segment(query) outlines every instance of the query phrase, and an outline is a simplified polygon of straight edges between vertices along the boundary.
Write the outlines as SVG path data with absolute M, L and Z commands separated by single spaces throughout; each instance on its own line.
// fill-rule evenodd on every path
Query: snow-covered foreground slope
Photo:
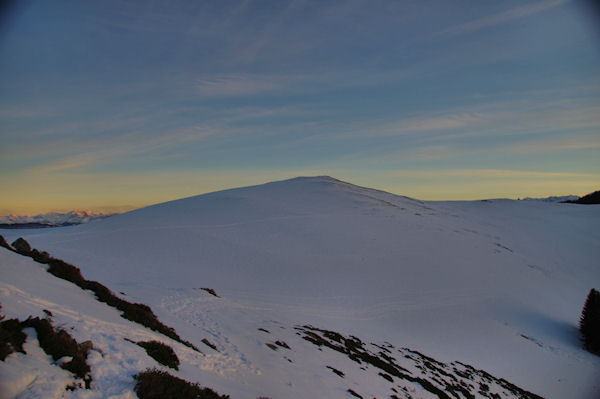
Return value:
M 396 376 L 393 383 L 379 375 L 380 369 L 350 360 L 347 355 L 309 341 L 305 332 L 326 330 L 360 338 L 370 352 L 378 353 L 372 343 L 391 349 L 399 359 L 413 352 L 401 352 L 401 348 L 417 351 L 448 365 L 458 360 L 542 396 L 552 398 L 587 398 L 600 396 L 600 358 L 581 349 L 576 325 L 589 288 L 600 288 L 600 251 L 600 207 L 527 201 L 425 202 L 358 187 L 326 177 L 301 178 L 209 194 L 157 205 L 83 225 L 55 230 L 1 231 L 9 242 L 21 235 L 37 248 L 80 267 L 87 279 L 100 281 L 128 301 L 148 303 L 160 319 L 205 352 L 203 357 L 179 344 L 172 344 L 182 359 L 181 376 L 237 398 L 351 397 L 348 388 L 369 399 L 403 395 Z M 106 376 L 122 382 L 122 392 L 131 392 L 131 374 L 153 364 L 139 347 L 122 340 L 132 334 L 154 334 L 119 318 L 117 310 L 96 309 L 105 305 L 76 299 L 76 305 L 61 304 L 64 296 L 41 289 L 55 279 L 34 262 L 7 252 L 0 257 L 2 292 L 3 313 L 11 317 L 39 314 L 45 306 L 84 338 L 94 340 L 92 324 L 102 325 L 97 340 L 124 354 Z M 25 262 L 36 274 L 28 281 L 15 277 L 14 263 Z M 412 397 L 435 397 L 414 382 Z M 201 343 L 203 337 L 216 345 L 218 352 Z M 213 297 L 201 288 L 212 287 L 221 298 Z M 16 292 L 36 298 L 28 305 Z M 92 295 L 73 287 L 81 295 L 94 302 Z M 415 362 L 402 365 L 416 373 Z M 104 389 L 101 381 L 91 391 Z M 343 379 L 331 369 L 345 373 Z M 290 349 L 275 344 L 285 342 Z

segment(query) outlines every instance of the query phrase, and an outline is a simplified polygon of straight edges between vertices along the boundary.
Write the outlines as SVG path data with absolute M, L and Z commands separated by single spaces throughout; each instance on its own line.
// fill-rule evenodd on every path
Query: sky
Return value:
M 0 215 L 90 209 L 103 212 L 120 211 L 207 192 L 301 176 L 323 175 L 424 200 L 454 200 L 581 195 L 600 189 L 600 13 L 593 0 L 455 0 L 414 0 L 143 1 L 23 0 L 3 5 L 0 26 Z

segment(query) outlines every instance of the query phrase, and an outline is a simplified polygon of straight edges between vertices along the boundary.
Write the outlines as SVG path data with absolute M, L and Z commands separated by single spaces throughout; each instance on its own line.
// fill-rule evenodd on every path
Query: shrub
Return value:
M 12 251 L 13 250 L 6 240 L 1 234 L 0 237 L 0 246 L 1 246 Z
M 61 260 L 52 258 L 48 262 L 49 267 L 47 271 L 57 277 L 66 280 L 75 284 L 82 288 L 83 288 L 85 280 L 81 274 L 80 269 Z
M 279 341 L 279 340 L 274 343 L 279 346 L 287 349 L 291 349 L 287 343 L 283 341 Z
M 219 295 L 217 295 L 214 289 L 210 288 L 201 288 L 201 289 L 214 296 L 218 298 L 220 298 Z
M 31 254 L 31 248 L 27 241 L 22 238 L 19 238 L 12 243 L 12 247 L 14 248 L 17 253 L 28 256 Z
M 579 325 L 583 338 L 584 347 L 591 352 L 600 355 L 600 292 L 594 289 L 591 289 L 586 299 L 582 312 Z
M 215 344 L 211 343 L 208 339 L 204 338 L 200 341 L 203 343 L 208 346 L 214 350 L 218 352 L 218 350 Z
M 15 351 L 22 353 L 26 353 L 23 349 L 23 345 L 26 340 L 26 335 L 22 330 L 23 328 L 20 322 L 16 319 L 11 319 L 3 321 L 4 316 L 0 316 L 0 360 L 5 361 L 7 356 Z
M 134 389 L 140 399 L 229 399 L 229 395 L 221 395 L 209 388 L 203 387 L 196 383 L 191 383 L 162 371 L 155 369 L 150 369 L 133 376 L 136 381 Z
M 44 251 L 41 252 L 36 249 L 32 249 L 30 254 L 33 259 L 38 262 L 44 264 L 48 264 L 51 259 L 50 254 Z
M 176 354 L 173 349 L 169 346 L 160 342 L 156 341 L 141 341 L 136 343 L 146 350 L 147 354 L 154 359 L 159 363 L 165 366 L 178 370 L 179 360 Z
M 31 327 L 36 330 L 40 347 L 56 361 L 66 356 L 71 357 L 73 360 L 63 363 L 60 367 L 72 372 L 76 376 L 84 380 L 85 387 L 89 388 L 91 383 L 90 368 L 86 363 L 87 351 L 83 349 L 69 333 L 61 329 L 55 330 L 50 320 L 46 319 L 41 319 L 37 318 L 29 318 L 20 324 L 24 327 Z

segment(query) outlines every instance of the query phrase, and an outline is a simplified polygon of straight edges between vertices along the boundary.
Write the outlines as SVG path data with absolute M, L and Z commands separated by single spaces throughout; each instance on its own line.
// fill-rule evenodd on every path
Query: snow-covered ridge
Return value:
M 33 223 L 54 226 L 64 226 L 81 224 L 90 222 L 91 221 L 103 219 L 114 215 L 116 214 L 109 214 L 97 213 L 87 210 L 74 210 L 66 213 L 58 213 L 54 212 L 50 213 L 33 215 L 34 216 L 24 215 L 16 215 L 0 216 L 0 224 L 24 224 Z

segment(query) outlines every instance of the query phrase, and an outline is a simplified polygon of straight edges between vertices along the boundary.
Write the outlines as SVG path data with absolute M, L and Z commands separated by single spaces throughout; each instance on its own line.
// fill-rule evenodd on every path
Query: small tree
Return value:
M 588 295 L 583 308 L 579 324 L 580 330 L 583 336 L 584 347 L 591 352 L 600 355 L 600 292 L 594 289 L 591 289 Z

